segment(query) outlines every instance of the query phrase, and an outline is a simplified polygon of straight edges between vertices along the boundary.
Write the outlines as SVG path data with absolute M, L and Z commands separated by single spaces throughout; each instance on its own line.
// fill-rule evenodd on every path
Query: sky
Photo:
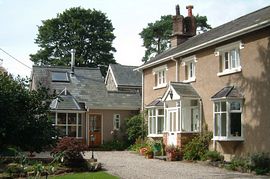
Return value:
M 57 14 L 72 7 L 81 7 L 87 9 L 94 9 L 99 10 L 106 14 L 107 18 L 110 19 L 115 29 L 114 34 L 116 37 L 113 44 L 117 51 L 114 55 L 116 62 L 125 65 L 142 65 L 142 59 L 145 50 L 142 46 L 143 42 L 139 35 L 143 28 L 147 27 L 147 23 L 158 21 L 162 15 L 175 15 L 175 5 L 180 4 L 180 13 L 185 16 L 187 15 L 186 5 L 194 5 L 193 14 L 199 14 L 208 17 L 208 22 L 212 27 L 216 27 L 244 15 L 259 9 L 270 5 L 270 0 L 0 0 L 0 59 L 3 59 L 2 66 L 15 76 L 19 75 L 23 77 L 27 76 L 30 77 L 31 71 L 31 67 L 33 64 L 30 60 L 29 54 L 35 54 L 39 48 L 34 42 L 38 32 L 38 26 L 42 25 L 42 20 L 55 18 Z M 3 50 L 29 67 L 24 66 L 2 51 Z

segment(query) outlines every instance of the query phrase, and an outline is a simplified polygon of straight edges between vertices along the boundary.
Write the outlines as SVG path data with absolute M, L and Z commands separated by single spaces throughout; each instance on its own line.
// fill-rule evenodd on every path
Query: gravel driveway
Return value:
M 267 177 L 259 176 L 255 176 L 250 174 L 228 171 L 227 170 L 209 166 L 206 166 L 202 164 L 191 163 L 187 162 L 170 162 L 154 159 L 146 159 L 142 156 L 132 153 L 128 151 L 123 151 L 101 152 L 99 151 L 94 153 L 94 157 L 97 158 L 98 162 L 101 162 L 103 166 L 108 173 L 119 176 L 124 179 L 165 179 L 198 178 L 198 179 L 205 178 L 209 179 L 212 178 L 218 179 L 222 178 L 269 178 Z M 85 158 L 91 158 L 91 152 L 85 152 Z

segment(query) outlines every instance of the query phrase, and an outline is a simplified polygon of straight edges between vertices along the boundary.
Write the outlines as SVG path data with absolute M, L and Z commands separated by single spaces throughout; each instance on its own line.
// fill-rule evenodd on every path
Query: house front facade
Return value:
M 60 130 L 60 136 L 66 136 L 75 137 L 82 140 L 86 144 L 90 146 L 98 146 L 104 143 L 113 140 L 116 136 L 120 141 L 122 138 L 125 130 L 124 125 L 125 119 L 138 113 L 141 103 L 141 97 L 139 93 L 135 92 L 130 92 L 108 91 L 104 82 L 104 80 L 98 68 L 77 67 L 43 66 L 33 66 L 31 86 L 32 91 L 36 89 L 41 85 L 49 88 L 51 93 L 57 94 L 57 97 L 50 103 L 50 118 L 54 121 L 54 125 Z
M 182 147 L 195 135 L 205 131 L 213 131 L 212 148 L 218 151 L 229 157 L 235 155 L 239 155 L 257 152 L 270 152 L 270 139 L 266 136 L 270 135 L 269 105 L 270 93 L 270 8 L 269 6 L 246 15 L 201 34 L 196 35 L 186 31 L 184 19 L 176 9 L 177 14 L 173 18 L 174 23 L 173 32 L 170 49 L 158 55 L 141 66 L 137 70 L 142 72 L 143 76 L 142 101 L 143 104 L 142 109 L 148 111 L 148 136 L 154 138 L 163 138 L 164 145 L 177 145 Z M 192 17 L 192 7 L 188 7 L 188 17 Z

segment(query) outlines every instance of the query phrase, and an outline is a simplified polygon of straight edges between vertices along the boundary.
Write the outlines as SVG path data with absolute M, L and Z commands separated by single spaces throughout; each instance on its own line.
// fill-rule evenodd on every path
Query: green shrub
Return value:
M 137 138 L 142 137 L 140 138 L 144 138 L 144 136 L 146 136 L 147 131 L 147 127 L 144 122 L 143 114 L 139 114 L 127 119 L 126 122 L 126 131 L 128 139 L 131 144 L 135 142 Z
M 269 154 L 265 153 L 255 153 L 250 156 L 250 168 L 251 170 L 256 172 L 256 174 L 266 174 L 266 173 L 270 172 L 270 159 Z
M 211 161 L 219 161 L 223 160 L 223 157 L 219 152 L 215 151 L 207 151 L 207 153 L 205 155 L 206 158 Z
M 250 161 L 248 157 L 243 157 L 237 156 L 233 158 L 230 163 L 225 165 L 225 168 L 231 170 L 239 171 L 243 172 L 247 172 L 250 168 Z
M 138 152 L 139 153 L 140 148 L 147 147 L 148 145 L 145 140 L 144 140 L 140 137 L 136 139 L 135 143 L 128 148 L 129 150 Z
M 75 138 L 71 137 L 63 137 L 57 144 L 57 145 L 52 151 L 53 156 L 62 154 L 63 156 L 63 164 L 69 167 L 73 167 L 77 168 L 78 167 L 82 168 L 86 167 L 87 169 L 86 162 L 82 155 L 87 148 L 87 146 L 83 144 L 82 143 L 82 142 Z
M 200 136 L 198 136 L 194 138 L 188 143 L 185 146 L 183 151 L 184 155 L 184 159 L 187 160 L 205 160 L 205 154 L 207 153 L 210 140 L 212 139 L 212 133 L 208 132 Z
M 128 144 L 123 141 L 115 140 L 111 140 L 113 141 L 105 142 L 105 143 L 101 145 L 101 148 L 105 150 L 110 150 L 108 151 L 112 150 L 116 150 L 120 151 L 125 150 L 128 146 Z

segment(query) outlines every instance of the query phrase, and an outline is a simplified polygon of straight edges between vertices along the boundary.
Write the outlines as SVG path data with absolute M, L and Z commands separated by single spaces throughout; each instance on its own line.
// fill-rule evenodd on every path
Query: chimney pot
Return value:
M 188 16 L 191 17 L 192 15 L 192 13 L 193 5 L 189 5 L 185 7 L 187 8 L 185 9 L 188 9 Z
M 176 15 L 179 16 L 180 14 L 180 9 L 179 5 L 176 5 Z

